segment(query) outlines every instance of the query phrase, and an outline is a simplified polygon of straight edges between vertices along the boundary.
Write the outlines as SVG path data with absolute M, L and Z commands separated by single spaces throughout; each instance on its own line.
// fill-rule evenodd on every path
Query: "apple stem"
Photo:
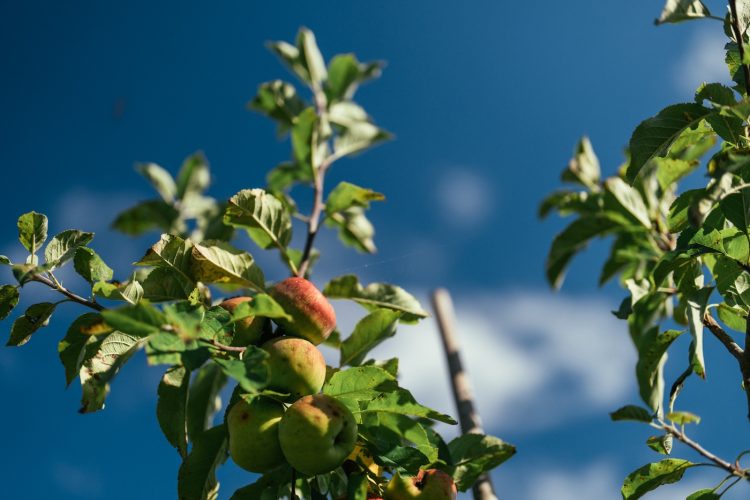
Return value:
M 291 500 L 297 500 L 296 493 L 296 471 L 294 467 L 292 467 L 291 470 Z
M 438 325 L 445 354 L 452 387 L 452 391 L 458 414 L 462 434 L 475 433 L 484 434 L 480 417 L 474 406 L 473 395 L 468 375 L 464 370 L 460 355 L 460 346 L 456 329 L 455 314 L 450 294 L 447 290 L 442 288 L 434 291 L 432 295 L 432 303 Z M 473 485 L 473 499 L 478 500 L 497 500 L 489 474 L 482 474 Z

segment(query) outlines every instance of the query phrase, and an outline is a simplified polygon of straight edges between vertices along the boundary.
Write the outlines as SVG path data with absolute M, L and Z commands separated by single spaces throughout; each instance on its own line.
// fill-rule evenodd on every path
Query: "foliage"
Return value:
M 336 230 L 344 244 L 363 252 L 375 252 L 374 231 L 365 214 L 371 203 L 384 199 L 381 193 L 343 181 L 325 196 L 324 176 L 336 160 L 360 153 L 390 138 L 353 99 L 359 85 L 380 75 L 381 63 L 360 63 L 353 54 L 337 55 L 326 65 L 311 32 L 301 28 L 295 45 L 275 41 L 268 46 L 309 92 L 309 100 L 293 84 L 279 80 L 261 84 L 249 107 L 273 119 L 280 135 L 290 137 L 292 157 L 269 171 L 266 188 L 242 189 L 224 203 L 206 195 L 211 178 L 208 162 L 199 152 L 188 157 L 175 177 L 159 165 L 148 163 L 136 167 L 158 194 L 120 213 L 112 227 L 130 236 L 158 231 L 162 234 L 135 264 L 136 268 L 125 280 L 114 279 L 116 275 L 90 245 L 94 234 L 76 230 L 64 231 L 47 241 L 48 217 L 31 211 L 18 219 L 19 240 L 29 254 L 25 262 L 13 262 L 0 255 L 0 263 L 11 268 L 18 284 L 0 286 L 0 320 L 10 316 L 25 286 L 38 282 L 61 293 L 60 302 L 33 304 L 14 320 L 7 345 L 19 346 L 29 342 L 36 331 L 49 324 L 57 307 L 70 302 L 89 308 L 71 324 L 58 346 L 68 385 L 78 376 L 82 385 L 81 413 L 104 409 L 111 382 L 136 352 L 144 350 L 149 365 L 164 365 L 165 372 L 158 387 L 157 419 L 168 442 L 180 457 L 177 491 L 181 499 L 215 498 L 218 490 L 217 470 L 228 458 L 227 425 L 222 417 L 233 402 L 263 396 L 283 400 L 282 395 L 268 389 L 267 353 L 257 345 L 236 346 L 230 343 L 235 328 L 248 317 L 290 320 L 291 316 L 267 293 L 281 276 L 267 276 L 249 252 L 232 244 L 234 233 L 243 230 L 260 249 L 277 252 L 293 276 L 309 276 L 318 253 L 313 240 L 322 224 Z M 428 316 L 415 297 L 400 287 L 385 283 L 361 284 L 355 275 L 333 278 L 322 290 L 331 299 L 352 300 L 362 305 L 367 313 L 351 333 L 338 343 L 340 366 L 330 367 L 322 392 L 337 399 L 353 412 L 358 425 L 358 446 L 370 454 L 382 472 L 375 475 L 367 465 L 351 459 L 329 473 L 311 477 L 297 474 L 285 463 L 235 493 L 234 498 L 275 498 L 288 495 L 292 488 L 303 498 L 338 498 L 350 492 L 381 494 L 389 473 L 415 474 L 420 468 L 439 468 L 451 474 L 461 491 L 470 488 L 478 476 L 508 460 L 516 449 L 493 436 L 471 435 L 446 443 L 432 428 L 433 421 L 456 424 L 451 417 L 419 404 L 397 381 L 398 360 L 379 362 L 367 357 L 372 348 L 396 334 L 398 323 L 414 323 Z M 62 285 L 53 272 L 70 263 L 89 286 L 80 296 Z M 301 214 L 290 192 L 297 185 L 312 187 L 314 202 L 311 214 Z M 228 293 L 253 297 L 232 312 L 217 306 L 217 296 Z M 304 222 L 306 236 L 303 248 L 292 247 L 293 233 Z M 220 403 L 219 395 L 228 382 L 235 386 L 231 402 Z M 266 330 L 264 338 L 278 334 Z
M 553 240 L 546 263 L 546 276 L 552 287 L 561 287 L 569 261 L 595 238 L 609 238 L 612 246 L 599 278 L 600 286 L 615 278 L 628 292 L 614 315 L 627 322 L 629 333 L 637 352 L 636 380 L 645 408 L 630 404 L 612 413 L 612 419 L 641 421 L 659 430 L 662 435 L 649 437 L 647 445 L 659 453 L 670 455 L 673 439 L 683 443 L 729 475 L 728 489 L 738 481 L 750 479 L 750 471 L 738 462 L 719 458 L 688 437 L 684 426 L 699 423 L 700 417 L 688 411 L 674 411 L 678 395 L 691 374 L 705 380 L 710 370 L 703 355 L 706 329 L 721 344 L 737 365 L 750 410 L 750 175 L 750 61 L 748 25 L 750 2 L 731 0 L 726 18 L 714 17 L 700 0 L 668 0 L 656 24 L 705 19 L 722 21 L 727 38 L 726 50 L 729 75 L 736 85 L 730 88 L 718 83 L 703 84 L 697 89 L 694 102 L 671 104 L 636 127 L 630 139 L 627 159 L 614 176 L 602 179 L 599 162 L 588 139 L 582 138 L 561 178 L 575 187 L 550 194 L 540 205 L 540 217 L 555 211 L 574 220 Z M 663 484 L 679 481 L 687 469 L 698 464 L 671 458 L 643 466 L 627 477 L 622 488 L 623 499 L 635 499 Z M 685 333 L 692 339 L 688 351 L 677 357 L 685 371 L 669 385 L 665 385 L 664 368 L 673 341 Z M 681 191 L 679 185 L 695 175 L 705 165 L 706 187 Z M 720 486 L 695 493 L 691 498 L 719 498 Z M 743 349 L 738 338 L 745 338 Z

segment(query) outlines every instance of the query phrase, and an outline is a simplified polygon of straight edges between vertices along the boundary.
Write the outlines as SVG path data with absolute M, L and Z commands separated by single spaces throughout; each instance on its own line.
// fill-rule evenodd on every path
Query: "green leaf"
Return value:
M 229 225 L 246 229 L 249 235 L 260 247 L 266 249 L 274 245 L 284 252 L 292 237 L 292 227 L 290 215 L 280 201 L 274 196 L 261 189 L 246 189 L 231 197 L 225 215 L 224 222 Z
M 652 411 L 658 411 L 663 403 L 664 382 L 662 373 L 663 365 L 666 360 L 665 353 L 674 340 L 685 331 L 668 330 L 659 335 L 658 328 L 654 327 L 645 333 L 638 343 L 638 361 L 636 365 L 636 372 L 641 398 L 648 404 Z
M 744 188 L 738 192 L 729 195 L 723 198 L 719 204 L 726 218 L 738 229 L 747 234 L 750 227 L 750 188 Z
M 120 213 L 116 218 L 112 224 L 113 228 L 125 234 L 133 236 L 138 236 L 152 230 L 160 230 L 164 232 L 170 232 L 174 229 L 180 229 L 177 225 L 180 214 L 172 205 L 167 203 L 162 200 L 148 200 L 140 203 Z
M 180 467 L 178 475 L 178 496 L 180 500 L 212 500 L 216 498 L 219 486 L 216 476 L 216 470 L 227 458 L 227 428 L 222 424 L 206 431 L 199 435 L 190 452 Z
M 732 307 L 725 303 L 720 303 L 717 309 L 717 312 L 720 320 L 726 325 L 733 330 L 744 333 L 746 330 L 746 325 L 745 312 L 739 309 Z
M 700 423 L 700 417 L 690 412 L 682 411 L 674 411 L 667 414 L 666 417 L 669 420 L 679 425 L 684 425 L 693 423 L 697 424 Z
M 652 436 L 647 439 L 646 443 L 650 448 L 658 453 L 665 455 L 669 455 L 671 453 L 673 442 L 673 438 L 671 434 L 667 434 L 660 436 Z
M 12 264 L 10 260 L 7 256 L 1 255 L 0 256 L 0 265 L 10 265 Z
M 450 415 L 443 414 L 416 402 L 416 401 L 408 390 L 399 388 L 394 391 L 380 394 L 366 404 L 365 408 L 361 409 L 360 412 L 382 412 L 426 418 L 453 425 L 458 424 Z
M 654 158 L 654 162 L 657 166 L 656 174 L 659 185 L 663 191 L 667 190 L 675 183 L 696 169 L 701 164 L 696 161 L 687 161 L 682 159 L 668 158 Z
M 381 201 L 385 199 L 384 195 L 367 188 L 363 188 L 347 182 L 341 182 L 332 190 L 327 199 L 325 207 L 326 213 L 330 215 L 334 213 L 343 211 L 351 207 L 355 206 L 367 208 L 371 201 Z
M 213 425 L 214 416 L 221 408 L 220 394 L 227 381 L 227 377 L 218 365 L 214 363 L 208 363 L 199 370 L 190 385 L 187 406 L 187 430 L 189 441 L 194 442 L 202 432 Z
M 578 183 L 594 191 L 599 190 L 599 183 L 601 174 L 599 161 L 588 138 L 585 136 L 581 138 L 576 147 L 575 154 L 562 174 L 562 180 L 566 182 L 573 182 Z
M 293 318 L 285 312 L 281 305 L 277 302 L 268 294 L 260 293 L 252 296 L 254 300 L 243 302 L 236 306 L 232 314 L 232 322 L 236 322 L 241 320 L 250 316 L 254 316 L 272 318 L 282 318 L 293 322 Z
M 0 289 L 0 320 L 6 319 L 18 303 L 19 299 L 18 287 L 11 285 L 3 285 Z
M 373 283 L 363 287 L 355 275 L 345 275 L 332 280 L 324 287 L 323 294 L 332 299 L 351 299 L 371 311 L 381 308 L 402 312 L 400 320 L 404 322 L 415 322 L 429 315 L 423 310 L 417 299 L 403 289 L 397 286 L 383 283 Z
M 706 378 L 706 372 L 703 351 L 703 318 L 710 296 L 713 291 L 713 287 L 704 287 L 686 296 L 688 308 L 688 319 L 691 335 L 693 338 L 694 351 L 691 357 L 691 361 L 695 374 L 702 378 Z
M 667 106 L 655 116 L 644 121 L 636 128 L 630 140 L 629 149 L 632 156 L 626 172 L 626 179 L 632 184 L 642 167 L 655 156 L 664 156 L 669 152 L 669 148 L 684 130 L 695 127 L 701 120 L 715 111 L 694 103 L 686 103 Z
M 92 284 L 99 281 L 107 281 L 112 279 L 113 275 L 113 271 L 101 258 L 94 250 L 86 247 L 76 247 L 74 257 L 74 267 L 77 273 L 87 281 Z
M 364 209 L 361 207 L 352 207 L 344 211 L 331 214 L 326 219 L 326 224 L 331 227 L 337 227 L 339 231 L 339 239 L 347 246 L 352 247 L 361 252 L 368 253 L 375 253 L 377 250 L 373 239 L 375 232 L 373 226 L 364 214 Z
M 398 388 L 395 377 L 380 367 L 372 366 L 361 366 L 335 372 L 324 385 L 322 389 L 322 393 L 335 397 L 350 408 L 354 413 L 360 410 L 359 401 L 366 402 L 383 393 L 397 390 Z
M 180 275 L 187 282 L 192 283 L 196 282 L 191 273 L 193 243 L 189 240 L 184 240 L 178 236 L 167 234 L 163 234 L 158 242 L 151 247 L 147 252 L 135 265 L 142 266 L 153 266 L 168 269 Z
M 669 231 L 673 233 L 679 233 L 688 227 L 690 219 L 690 209 L 706 198 L 707 194 L 705 189 L 700 189 L 688 190 L 684 192 L 674 201 L 670 207 L 667 223 Z
M 177 192 L 177 187 L 174 180 L 169 172 L 160 166 L 154 163 L 144 163 L 136 166 L 136 170 L 148 180 L 166 203 L 173 203 Z
M 610 414 L 610 418 L 614 421 L 629 420 L 649 423 L 653 420 L 653 416 L 651 412 L 641 407 L 633 405 L 628 405 L 618 409 Z
M 467 491 L 482 474 L 495 468 L 513 456 L 516 452 L 516 448 L 496 437 L 479 434 L 465 434 L 451 441 L 448 445 L 453 463 L 453 478 L 459 491 Z
M 433 463 L 438 460 L 438 449 L 433 442 L 422 424 L 416 420 L 410 417 L 402 415 L 387 413 L 374 414 L 375 420 L 372 420 L 368 415 L 368 424 L 374 425 L 376 422 L 381 432 L 390 432 L 409 443 L 413 444 L 426 460 L 421 465 Z M 395 440 L 398 444 L 402 444 L 400 440 Z
M 707 489 L 702 489 L 693 493 L 686 498 L 686 500 L 719 500 L 722 496 L 716 493 L 715 493 L 714 489 L 709 488 Z
M 196 283 L 185 278 L 184 274 L 178 272 L 172 269 L 164 267 L 160 267 L 150 271 L 142 284 L 143 292 L 143 298 L 152 302 L 159 302 L 179 300 L 192 300 L 193 296 L 197 292 Z
M 188 394 L 188 388 L 190 380 L 190 372 L 181 366 L 175 366 L 168 369 L 162 378 L 158 387 L 157 418 L 161 429 L 170 444 L 175 447 L 183 458 L 187 456 L 188 447 L 186 421 L 186 409 Z
M 699 0 L 667 0 L 660 17 L 656 20 L 655 24 L 672 23 L 677 23 L 688 20 L 704 18 L 711 15 L 707 7 Z
M 312 182 L 312 173 L 309 165 L 305 165 L 295 162 L 283 162 L 268 172 L 266 179 L 267 183 L 267 190 L 273 193 L 277 194 L 282 192 L 296 183 L 308 183 Z
M 341 156 L 352 155 L 391 139 L 392 135 L 385 130 L 380 128 L 368 121 L 359 121 L 348 124 L 334 139 L 333 149 L 336 155 Z
M 360 63 L 354 54 L 340 54 L 333 57 L 329 63 L 328 68 L 328 77 L 325 86 L 326 94 L 329 101 L 333 101 L 345 99 L 351 99 L 355 92 L 358 84 L 370 79 L 380 76 L 382 64 L 378 62 L 364 63 Z
M 202 153 L 198 152 L 185 159 L 177 176 L 176 183 L 176 198 L 182 200 L 186 200 L 191 197 L 202 193 L 207 189 L 210 184 L 210 174 L 208 164 L 205 157 Z
M 208 241 L 201 244 L 195 244 L 192 251 L 193 262 L 192 267 L 192 273 L 196 279 L 205 283 L 219 283 L 234 284 L 254 289 L 260 292 L 264 292 L 264 277 L 262 271 L 256 264 L 251 255 L 234 247 L 228 243 L 217 241 Z
M 94 284 L 92 290 L 95 295 L 112 300 L 124 301 L 132 304 L 136 304 L 142 299 L 144 291 L 140 283 L 131 277 L 129 281 L 125 283 L 110 283 L 101 281 Z
M 39 329 L 47 325 L 50 318 L 56 307 L 55 303 L 41 303 L 35 304 L 26 309 L 24 314 L 15 320 L 13 324 L 7 346 L 21 346 L 28 342 L 33 334 Z
M 247 347 L 243 354 L 243 359 L 231 358 L 223 358 L 215 357 L 214 362 L 219 365 L 225 374 L 229 377 L 237 381 L 244 391 L 248 393 L 255 394 L 264 388 L 268 380 L 268 367 L 265 361 L 269 355 L 265 351 L 252 345 Z
M 291 130 L 291 139 L 294 158 L 304 171 L 309 172 L 310 178 L 313 178 L 314 164 L 316 168 L 318 164 L 313 161 L 313 144 L 316 126 L 319 119 L 314 108 L 310 107 L 299 114 Z
M 626 212 L 646 228 L 651 228 L 651 223 L 647 207 L 641 195 L 637 190 L 626 183 L 618 177 L 613 177 L 606 180 L 604 185 L 606 190 Z
M 87 245 L 93 238 L 93 233 L 82 232 L 77 230 L 66 230 L 53 237 L 48 244 L 45 249 L 46 268 L 52 270 L 58 267 L 67 261 L 73 258 L 78 248 Z
M 112 330 L 103 325 L 103 319 L 101 315 L 97 313 L 85 313 L 77 318 L 70 326 L 67 331 L 66 336 L 58 343 L 58 354 L 65 370 L 66 380 L 68 386 L 78 375 L 83 364 L 87 346 L 89 344 L 97 342 L 96 334 L 110 333 Z
M 80 413 L 94 412 L 103 408 L 105 399 L 109 391 L 109 383 L 114 378 L 121 368 L 145 343 L 146 339 L 121 332 L 114 331 L 95 343 L 89 343 L 86 348 L 83 365 L 80 372 L 80 377 L 82 388 L 82 395 Z
M 367 500 L 368 496 L 368 482 L 366 476 L 358 473 L 353 473 L 348 478 L 346 499 L 357 500 Z
M 677 482 L 681 479 L 685 471 L 692 466 L 696 465 L 686 460 L 678 459 L 665 459 L 658 462 L 647 464 L 633 472 L 627 476 L 621 489 L 623 500 L 634 500 L 640 498 L 648 492 L 653 490 L 664 484 L 669 484 Z
M 312 31 L 304 27 L 299 30 L 297 37 L 297 46 L 301 63 L 303 64 L 309 76 L 310 82 L 316 87 L 320 87 L 322 83 L 327 77 L 327 72 L 324 60 L 317 45 L 315 37 Z
M 395 335 L 398 321 L 401 316 L 401 312 L 387 309 L 377 309 L 357 323 L 352 334 L 347 339 L 343 341 L 340 348 L 341 352 L 341 356 L 340 365 L 358 365 L 362 363 L 369 351 L 386 339 Z
M 48 225 L 48 220 L 45 215 L 32 211 L 20 216 L 17 223 L 19 235 L 19 241 L 31 254 L 35 254 L 41 247 L 47 239 Z
M 279 123 L 279 132 L 282 133 L 291 127 L 297 115 L 305 109 L 306 105 L 305 101 L 298 96 L 294 86 L 286 82 L 278 80 L 261 84 L 256 96 L 248 105 L 249 108 L 260 112 L 270 117 Z
M 165 316 L 156 308 L 144 302 L 131 306 L 127 306 L 116 309 L 109 309 L 101 312 L 107 324 L 116 330 L 135 337 L 140 338 L 160 332 L 163 326 L 167 322 Z

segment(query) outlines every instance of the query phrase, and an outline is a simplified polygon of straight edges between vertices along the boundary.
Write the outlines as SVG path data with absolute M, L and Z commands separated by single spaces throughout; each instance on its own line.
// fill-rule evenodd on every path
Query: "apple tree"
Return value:
M 339 54 L 326 63 L 310 30 L 301 29 L 295 44 L 275 41 L 268 46 L 305 88 L 280 80 L 262 83 L 248 107 L 271 118 L 291 144 L 291 157 L 268 172 L 266 187 L 243 189 L 224 202 L 207 195 L 211 177 L 206 159 L 198 153 L 187 158 L 175 176 L 157 164 L 147 163 L 136 168 L 155 189 L 155 197 L 121 212 L 112 227 L 133 236 L 154 233 L 155 243 L 136 259 L 134 270 L 114 272 L 94 250 L 92 233 L 71 229 L 48 238 L 48 217 L 37 212 L 25 213 L 18 220 L 18 239 L 29 254 L 23 263 L 0 257 L 17 282 L 0 287 L 0 320 L 9 317 L 26 287 L 42 285 L 59 293 L 60 301 L 33 304 L 13 319 L 7 346 L 23 346 L 40 328 L 53 328 L 56 309 L 69 303 L 84 308 L 59 341 L 58 351 L 68 385 L 78 378 L 82 389 L 80 413 L 102 411 L 115 376 L 138 351 L 144 351 L 147 362 L 164 370 L 158 390 L 157 418 L 167 442 L 176 450 L 177 491 L 179 499 L 214 499 L 218 494 L 217 469 L 230 458 L 248 473 L 248 485 L 234 492 L 232 499 L 319 498 L 455 498 L 456 490 L 467 491 L 480 476 L 510 458 L 516 449 L 496 437 L 471 433 L 446 442 L 433 428 L 434 422 L 456 424 L 452 417 L 422 405 L 398 382 L 399 359 L 374 360 L 368 351 L 396 334 L 398 325 L 416 323 L 428 315 L 415 297 L 394 283 L 362 283 L 355 274 L 342 275 L 318 288 L 311 280 L 315 262 L 323 257 L 315 247 L 316 235 L 324 226 L 337 232 L 343 244 L 361 252 L 375 253 L 374 230 L 365 213 L 383 194 L 344 181 L 329 189 L 325 176 L 338 160 L 364 151 L 390 138 L 353 99 L 359 85 L 380 76 L 381 63 L 362 63 L 352 54 Z M 237 232 L 246 232 L 258 251 L 276 252 L 290 276 L 268 276 L 248 251 L 232 243 Z M 332 300 L 353 301 L 362 306 L 362 317 L 351 332 L 338 331 Z M 701 108 L 735 126 L 740 107 L 722 101 L 721 107 Z M 87 285 L 75 291 L 55 276 L 63 266 L 71 266 Z M 291 189 L 312 194 L 311 213 L 301 213 Z M 339 352 L 338 366 L 327 366 L 318 346 L 323 343 Z M 741 320 L 740 299 L 725 307 Z M 731 151 L 726 154 L 727 166 L 740 161 Z M 693 250 L 679 262 L 707 254 Z M 722 98 L 728 91 L 712 87 Z M 731 254 L 720 262 L 733 263 Z
M 580 140 L 561 179 L 572 187 L 550 194 L 539 207 L 542 218 L 555 211 L 574 220 L 553 240 L 546 263 L 546 276 L 552 287 L 561 287 L 568 263 L 595 238 L 611 238 L 612 248 L 599 276 L 600 285 L 616 278 L 628 294 L 613 314 L 625 321 L 637 353 L 636 380 L 642 403 L 625 406 L 611 413 L 611 419 L 639 421 L 651 428 L 646 444 L 663 458 L 640 467 L 625 478 L 622 488 L 623 499 L 636 499 L 662 485 L 680 481 L 688 469 L 707 464 L 718 470 L 717 483 L 690 495 L 690 499 L 716 499 L 739 482 L 750 480 L 750 467 L 742 460 L 750 451 L 737 448 L 735 457 L 720 457 L 690 437 L 690 426 L 699 422 L 698 409 L 681 407 L 678 396 L 695 378 L 706 379 L 708 371 L 704 357 L 704 342 L 718 342 L 737 369 L 737 388 L 742 387 L 750 414 L 750 186 L 750 1 L 730 0 L 725 17 L 714 16 L 700 0 L 668 0 L 656 24 L 675 23 L 694 20 L 719 21 L 727 38 L 726 61 L 733 86 L 704 82 L 696 91 L 694 101 L 669 105 L 636 127 L 629 141 L 627 159 L 614 176 L 602 178 L 599 162 L 587 137 Z M 672 343 L 683 334 L 691 337 L 688 352 L 672 353 L 682 373 L 673 380 L 665 380 L 664 369 Z M 675 441 L 691 449 L 704 460 L 701 464 L 673 456 Z M 691 183 L 700 172 L 706 180 L 697 189 L 679 189 L 689 177 Z

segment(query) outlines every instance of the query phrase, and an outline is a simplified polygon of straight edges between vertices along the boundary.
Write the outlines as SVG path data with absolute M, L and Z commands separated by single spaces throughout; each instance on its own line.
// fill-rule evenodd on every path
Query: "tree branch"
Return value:
M 744 362 L 745 352 L 734 340 L 715 320 L 709 312 L 706 312 L 703 318 L 703 323 L 726 348 L 729 353 L 742 365 Z
M 72 301 L 98 311 L 106 310 L 104 309 L 106 308 L 97 303 L 86 299 L 68 290 L 61 285 L 44 276 L 36 274 L 30 280 L 44 284 L 62 294 Z
M 219 349 L 228 352 L 239 353 L 243 353 L 248 349 L 245 347 L 234 346 L 230 346 L 220 343 L 213 339 L 199 339 Z
M 736 0 L 729 0 L 729 4 L 731 13 L 731 25 L 737 42 L 740 60 L 740 61 L 744 61 L 745 57 L 745 53 L 743 43 L 743 35 L 740 29 L 738 15 L 737 13 Z M 745 87 L 746 95 L 750 97 L 750 67 L 745 63 L 741 64 L 745 81 Z
M 704 457 L 733 475 L 743 479 L 750 480 L 750 471 L 746 469 L 741 468 L 737 462 L 733 464 L 715 455 L 704 448 L 698 443 L 689 438 L 685 433 L 676 427 L 659 420 L 661 428 L 683 443 L 691 448 Z

